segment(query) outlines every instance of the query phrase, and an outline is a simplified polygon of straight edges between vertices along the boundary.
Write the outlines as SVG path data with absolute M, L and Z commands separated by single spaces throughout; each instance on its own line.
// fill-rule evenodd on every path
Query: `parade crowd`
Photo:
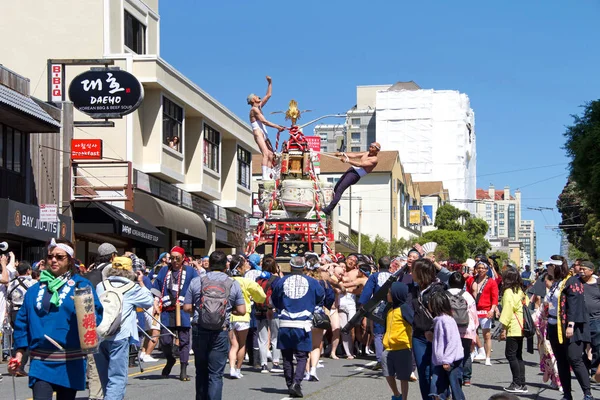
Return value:
M 317 380 L 322 357 L 353 359 L 358 356 L 374 356 L 378 362 L 372 368 L 382 372 L 394 400 L 407 399 L 410 381 L 423 399 L 465 399 L 464 388 L 472 384 L 474 365 L 492 366 L 493 341 L 502 339 L 513 380 L 496 399 L 509 399 L 528 392 L 523 351 L 533 352 L 536 343 L 543 380 L 569 400 L 573 398 L 573 372 L 584 400 L 593 399 L 589 383 L 598 380 L 600 353 L 600 288 L 593 262 L 578 259 L 571 267 L 561 255 L 521 272 L 508 264 L 500 268 L 495 259 L 480 255 L 461 264 L 437 260 L 417 244 L 403 256 L 374 258 L 359 254 L 305 254 L 292 257 L 286 274 L 272 255 L 226 255 L 218 250 L 205 257 L 191 256 L 177 245 L 150 264 L 130 252 L 119 253 L 111 243 L 100 244 L 95 262 L 87 267 L 77 260 L 72 243 L 52 239 L 45 259 L 30 264 L 9 253 L 0 256 L 0 320 L 3 326 L 3 356 L 8 362 L 8 372 L 17 377 L 28 377 L 34 399 L 75 399 L 78 391 L 89 390 L 89 399 L 125 399 L 129 366 L 157 361 L 160 355 L 166 362 L 160 376 L 168 380 L 179 358 L 179 381 L 189 381 L 187 366 L 194 355 L 196 399 L 222 399 L 224 374 L 233 380 L 244 379 L 241 366 L 247 363 L 258 373 L 283 374 L 290 398 L 303 397 L 302 387 Z M 6 388 L 2 388 L 2 398 L 10 398 Z

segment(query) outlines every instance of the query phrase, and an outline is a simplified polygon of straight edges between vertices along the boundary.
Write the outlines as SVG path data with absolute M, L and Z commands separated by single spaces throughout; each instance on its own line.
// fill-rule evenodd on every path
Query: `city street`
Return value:
M 391 394 L 380 372 L 371 371 L 370 367 L 374 362 L 372 358 L 350 360 L 324 360 L 325 367 L 318 370 L 320 382 L 303 382 L 303 391 L 306 398 L 322 400 L 361 399 L 389 399 Z M 145 373 L 140 373 L 138 368 L 130 368 L 126 399 L 160 400 L 191 399 L 194 395 L 193 366 L 188 370 L 193 380 L 189 382 L 181 382 L 175 378 L 179 372 L 177 365 L 173 370 L 171 380 L 162 380 L 160 374 L 163 364 L 162 360 L 157 363 L 145 363 Z M 242 372 L 245 376 L 240 380 L 231 380 L 225 375 L 223 399 L 271 400 L 288 399 L 283 374 L 261 374 L 244 365 Z M 494 365 L 490 367 L 479 363 L 475 363 L 471 387 L 463 388 L 467 399 L 487 399 L 492 395 L 499 392 L 510 383 L 510 369 L 504 357 L 504 343 L 494 343 L 493 361 Z M 542 377 L 539 371 L 536 354 L 524 354 L 529 393 L 520 397 L 524 399 L 561 399 L 561 393 L 542 383 Z M 6 364 L 1 364 L 0 369 L 4 378 L 0 386 L 0 398 L 8 400 L 13 399 L 12 378 L 6 375 Z M 27 387 L 27 378 L 16 378 L 17 400 L 31 399 L 31 392 Z M 409 384 L 409 399 L 420 399 L 417 382 Z M 573 381 L 575 389 L 574 398 L 579 399 L 582 395 L 577 383 Z M 593 386 L 593 395 L 600 397 L 600 385 Z M 78 400 L 87 398 L 87 393 L 79 392 Z

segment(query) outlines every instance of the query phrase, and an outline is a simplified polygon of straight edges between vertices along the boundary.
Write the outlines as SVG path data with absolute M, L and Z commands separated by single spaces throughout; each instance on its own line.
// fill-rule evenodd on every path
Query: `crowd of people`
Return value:
M 528 393 L 522 350 L 532 352 L 536 339 L 544 381 L 568 400 L 573 399 L 571 369 L 586 400 L 592 399 L 590 380 L 597 379 L 600 356 L 600 289 L 593 262 L 578 259 L 570 268 L 560 255 L 522 272 L 509 265 L 500 268 L 494 259 L 480 255 L 461 264 L 440 262 L 417 245 L 404 256 L 374 258 L 360 254 L 306 254 L 291 257 L 287 274 L 272 255 L 226 255 L 218 250 L 205 257 L 192 257 L 179 245 L 160 255 L 152 266 L 128 251 L 120 254 L 112 243 L 100 244 L 95 262 L 87 267 L 77 260 L 72 243 L 52 239 L 45 259 L 32 264 L 17 260 L 12 253 L 0 256 L 0 318 L 5 328 L 4 344 L 9 360 L 9 373 L 19 377 L 28 376 L 34 399 L 72 399 L 87 387 L 90 399 L 124 399 L 126 391 L 128 367 L 139 357 L 140 362 L 156 362 L 160 352 L 166 361 L 160 375 L 167 380 L 179 358 L 179 381 L 190 381 L 187 371 L 191 353 L 194 357 L 196 399 L 221 399 L 227 364 L 231 380 L 243 379 L 242 366 L 246 361 L 259 373 L 283 373 L 290 398 L 302 397 L 304 381 L 317 381 L 322 357 L 354 359 L 357 355 L 376 356 L 375 370 L 382 372 L 394 400 L 408 398 L 409 382 L 416 382 L 422 399 L 465 399 L 463 388 L 471 385 L 474 362 L 490 367 L 493 340 L 503 340 L 513 382 L 504 389 L 508 395 Z M 368 311 L 370 318 L 354 318 L 359 311 Z M 79 304 L 77 298 L 84 292 L 89 294 Z

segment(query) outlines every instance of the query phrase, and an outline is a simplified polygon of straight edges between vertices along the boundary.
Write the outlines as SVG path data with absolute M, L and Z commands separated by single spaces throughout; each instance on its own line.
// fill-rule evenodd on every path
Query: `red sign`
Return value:
M 102 159 L 102 139 L 72 139 L 71 144 L 71 159 L 83 159 L 98 160 Z
M 61 64 L 52 64 L 50 68 L 49 84 L 50 88 L 50 97 L 52 102 L 60 102 L 64 100 L 64 94 L 63 90 L 64 84 L 64 66 Z
M 312 160 L 315 170 L 315 174 L 320 174 L 320 162 L 321 154 L 320 156 L 321 146 L 321 136 L 304 136 L 307 142 L 310 150 L 312 150 Z

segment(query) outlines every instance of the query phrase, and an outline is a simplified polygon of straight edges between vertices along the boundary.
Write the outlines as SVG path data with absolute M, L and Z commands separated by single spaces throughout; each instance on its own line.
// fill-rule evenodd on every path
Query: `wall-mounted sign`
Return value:
M 60 102 L 64 100 L 64 66 L 61 64 L 50 64 L 49 75 L 50 83 L 49 81 L 50 94 L 50 98 L 52 102 Z
M 74 103 L 74 107 L 93 118 L 119 118 L 136 110 L 140 105 L 144 96 L 143 87 L 136 77 L 128 72 L 117 69 L 102 69 L 98 70 L 92 69 L 81 74 L 74 78 L 69 87 L 69 98 Z
M 40 209 L 39 218 L 39 222 L 58 222 L 58 209 L 57 204 L 40 204 L 39 211 Z
M 102 159 L 102 139 L 71 139 L 71 159 L 83 159 L 98 160 Z
M 414 225 L 412 224 L 416 225 L 421 223 L 421 219 L 420 208 L 419 206 L 410 206 L 409 209 L 409 224 Z
M 316 174 L 320 174 L 320 163 L 321 153 L 320 155 L 321 147 L 321 136 L 306 136 L 305 138 L 309 147 L 312 151 L 312 160 Z

